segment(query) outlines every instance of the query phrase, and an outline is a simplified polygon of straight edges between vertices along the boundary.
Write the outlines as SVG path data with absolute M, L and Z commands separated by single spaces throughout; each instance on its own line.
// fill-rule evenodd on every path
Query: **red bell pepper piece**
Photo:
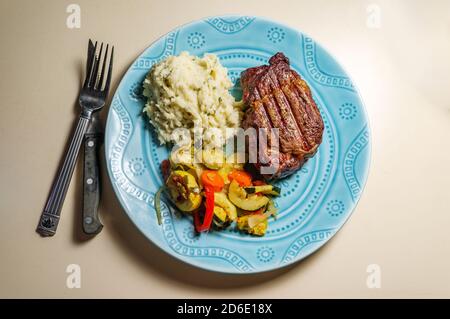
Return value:
M 195 228 L 197 232 L 202 232 L 207 231 L 210 229 L 213 217 L 214 211 L 214 189 L 213 187 L 208 185 L 207 187 L 206 184 L 204 189 L 206 197 L 205 208 L 205 213 L 204 218 L 202 223 L 200 220 L 199 211 L 195 212 L 194 217 L 194 222 Z

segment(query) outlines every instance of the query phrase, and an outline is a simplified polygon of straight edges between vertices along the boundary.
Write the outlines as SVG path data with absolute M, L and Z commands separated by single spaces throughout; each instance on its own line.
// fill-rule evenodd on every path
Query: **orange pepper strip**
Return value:
M 247 172 L 240 170 L 234 170 L 228 175 L 229 179 L 237 181 L 241 187 L 245 187 L 253 185 L 252 184 L 252 180 L 250 174 L 247 173 Z
M 210 170 L 206 170 L 202 173 L 201 178 L 202 183 L 206 189 L 206 187 L 212 187 L 216 193 L 222 190 L 224 186 L 224 181 L 221 176 L 217 173 L 217 171 Z

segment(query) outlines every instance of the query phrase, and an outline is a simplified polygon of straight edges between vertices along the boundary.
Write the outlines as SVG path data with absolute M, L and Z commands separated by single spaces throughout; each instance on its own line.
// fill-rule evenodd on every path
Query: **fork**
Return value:
M 43 236 L 53 236 L 56 232 L 60 217 L 61 210 L 76 163 L 82 141 L 93 113 L 99 111 L 105 104 L 110 86 L 113 62 L 114 47 L 111 48 L 109 63 L 107 74 L 105 80 L 106 62 L 108 55 L 109 44 L 106 45 L 106 50 L 103 56 L 101 71 L 99 69 L 103 48 L 103 42 L 100 46 L 99 54 L 96 56 L 97 48 L 97 41 L 95 44 L 89 39 L 86 69 L 86 77 L 79 96 L 79 103 L 81 107 L 81 111 L 78 122 L 65 156 L 63 163 L 53 184 L 48 198 L 38 224 L 36 231 Z

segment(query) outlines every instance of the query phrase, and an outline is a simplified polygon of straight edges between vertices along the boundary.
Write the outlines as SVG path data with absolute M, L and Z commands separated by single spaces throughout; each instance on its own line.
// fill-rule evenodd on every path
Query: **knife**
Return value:
M 100 197 L 99 154 L 100 147 L 103 142 L 103 132 L 98 113 L 94 113 L 90 122 L 84 138 L 84 163 L 83 186 L 83 213 L 82 224 L 84 233 L 91 235 L 97 234 L 102 230 L 103 226 L 99 219 L 98 212 L 98 208 Z

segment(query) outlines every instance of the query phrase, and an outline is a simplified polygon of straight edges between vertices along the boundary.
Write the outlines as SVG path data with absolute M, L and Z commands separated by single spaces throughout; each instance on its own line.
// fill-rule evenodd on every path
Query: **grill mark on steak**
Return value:
M 281 90 L 282 94 L 285 101 L 289 101 L 287 104 L 289 110 L 289 114 L 292 120 L 295 125 L 290 126 L 292 130 L 295 130 L 297 141 L 296 148 L 294 152 L 296 154 L 301 154 L 306 152 L 310 147 L 309 142 L 306 135 L 304 131 L 304 127 L 303 122 L 301 119 L 301 107 L 299 103 L 299 99 L 297 96 L 293 95 L 290 96 L 289 92 L 290 92 L 289 88 L 292 84 L 288 83 L 288 77 L 292 78 L 291 74 L 291 70 L 284 68 L 283 71 L 278 73 L 278 82 L 282 83 Z M 273 93 L 276 94 L 277 90 Z
M 274 116 L 274 121 L 272 121 L 273 127 L 279 128 L 280 147 L 283 152 L 293 152 L 296 148 L 296 142 L 295 138 L 289 128 L 286 124 L 286 109 L 280 104 L 277 101 L 272 95 L 269 95 L 265 97 L 264 96 L 263 101 L 267 101 L 267 103 L 264 103 L 265 107 L 269 114 Z M 273 110 L 273 112 L 270 111 Z
M 279 106 L 276 102 L 271 94 L 271 87 L 270 78 L 267 77 L 267 73 L 260 72 L 255 80 L 257 84 L 255 86 L 254 90 L 255 94 L 255 98 L 259 98 L 263 105 L 267 116 L 272 128 L 278 128 L 280 136 L 280 145 L 281 149 L 285 151 L 289 151 L 290 147 L 289 146 L 292 142 L 283 122 L 282 113 Z M 267 67 L 264 71 L 269 71 Z
M 262 101 L 258 100 L 259 101 L 255 101 L 252 105 L 252 109 L 255 111 L 256 121 L 257 125 L 253 126 L 256 128 L 265 128 L 269 130 L 274 127 L 272 124 L 268 115 Z
M 278 80 L 278 76 L 282 76 L 286 73 L 282 64 L 281 63 L 279 68 L 278 65 L 274 68 L 264 68 L 265 73 L 259 72 L 255 81 L 258 81 L 257 85 L 257 90 L 258 94 L 255 98 L 261 97 L 267 114 L 268 114 L 273 127 L 279 128 L 281 152 L 292 152 L 296 154 L 301 154 L 303 151 L 304 141 L 297 123 L 292 113 L 288 102 L 282 91 Z
M 305 103 L 305 108 L 307 116 L 307 123 L 306 127 L 308 130 L 308 135 L 311 145 L 321 143 L 322 134 L 324 127 L 321 115 L 319 110 L 312 97 L 311 92 L 305 81 L 301 80 L 301 84 L 294 82 L 297 87 L 296 91 L 301 97 Z
M 287 152 L 292 152 L 297 154 L 303 152 L 304 142 L 303 144 L 304 139 L 300 129 L 293 114 L 291 109 L 290 104 L 283 91 L 278 80 L 278 76 L 283 75 L 283 72 L 276 72 L 276 68 L 271 70 L 269 67 L 267 74 L 270 81 L 272 93 L 278 106 L 279 111 L 284 125 L 284 129 L 290 142 L 287 148 L 282 148 L 282 151 Z
M 310 149 L 310 144 L 307 137 L 307 132 L 305 132 L 305 113 L 302 106 L 299 98 L 294 91 L 289 88 L 288 86 L 283 87 L 283 92 L 291 105 L 291 109 L 299 129 L 299 135 L 301 135 L 302 141 L 302 148 L 305 153 Z
M 315 140 L 310 138 L 311 132 L 307 130 L 310 124 L 308 111 L 305 107 L 305 99 L 302 94 L 298 95 L 295 88 L 295 83 L 302 80 L 298 74 L 295 71 L 291 70 L 288 64 L 284 62 L 289 60 L 283 58 L 274 58 L 273 61 L 284 61 L 274 66 L 273 74 L 275 74 L 278 82 L 281 86 L 283 93 L 289 100 L 291 108 L 291 112 L 295 120 L 298 129 L 297 133 L 299 137 L 300 143 L 298 154 L 301 154 L 309 151 L 316 142 Z M 288 93 L 292 92 L 291 95 Z
M 288 88 L 292 93 L 293 99 L 298 102 L 295 109 L 298 113 L 297 119 L 301 128 L 302 132 L 306 139 L 308 145 L 307 150 L 309 150 L 314 143 L 314 138 L 311 138 L 311 134 L 309 127 L 309 117 L 307 109 L 307 103 L 302 97 L 301 92 L 298 92 L 298 89 L 293 85 Z

